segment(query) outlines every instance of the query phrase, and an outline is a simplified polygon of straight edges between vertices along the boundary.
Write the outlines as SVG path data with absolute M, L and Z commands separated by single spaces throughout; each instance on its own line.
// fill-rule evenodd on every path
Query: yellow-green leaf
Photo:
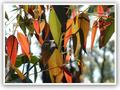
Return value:
M 50 28 L 51 32 L 56 44 L 58 45 L 59 43 L 59 41 L 61 33 L 61 24 L 55 12 L 54 8 L 52 8 L 50 12 L 49 21 Z

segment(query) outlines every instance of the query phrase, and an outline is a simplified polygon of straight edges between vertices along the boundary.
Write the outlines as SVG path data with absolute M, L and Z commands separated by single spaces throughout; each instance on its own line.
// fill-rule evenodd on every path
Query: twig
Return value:
M 61 68 L 67 65 L 68 64 L 72 63 L 77 61 L 78 63 L 79 59 L 76 60 L 69 62 L 71 63 L 66 63 L 59 66 L 53 67 L 51 67 L 47 69 L 41 70 L 39 72 L 35 72 L 38 73 L 48 71 L 52 69 L 59 68 Z M 29 76 L 34 74 L 36 73 L 32 73 L 30 74 L 29 75 Z M 25 72 L 24 76 L 26 74 Z

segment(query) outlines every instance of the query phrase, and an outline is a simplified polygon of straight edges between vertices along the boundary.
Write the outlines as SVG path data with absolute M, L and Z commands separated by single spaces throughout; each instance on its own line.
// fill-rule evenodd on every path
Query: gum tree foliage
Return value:
M 38 73 L 42 73 L 42 81 L 45 83 L 78 83 L 83 82 L 83 77 L 82 77 L 85 73 L 86 72 L 84 60 L 83 56 L 86 55 L 88 56 L 89 52 L 86 48 L 87 40 L 89 32 L 91 32 L 91 54 L 96 60 L 97 58 L 94 54 L 96 49 L 95 48 L 96 44 L 99 49 L 104 49 L 105 52 L 105 48 L 112 35 L 114 32 L 114 5 L 91 5 L 83 11 L 80 11 L 81 9 L 84 5 L 29 5 L 19 5 L 14 7 L 13 11 L 17 11 L 18 12 L 16 17 L 15 18 L 17 22 L 16 23 L 14 28 L 13 33 L 6 37 L 6 44 L 5 48 L 6 52 L 5 68 L 8 69 L 6 73 L 5 82 L 11 83 L 13 82 L 20 83 L 35 83 L 38 76 Z M 32 37 L 36 38 L 38 41 L 41 52 L 38 58 L 37 56 L 36 56 L 31 53 L 31 39 Z M 103 54 L 104 62 L 106 62 L 99 66 L 99 62 L 97 65 L 100 68 L 101 72 L 101 76 L 105 78 L 104 71 L 104 66 L 108 63 Z M 90 68 L 90 72 L 88 74 L 90 77 L 91 82 L 93 82 L 93 69 L 95 68 L 92 68 L 94 65 L 91 60 Z M 91 29 L 90 24 L 90 15 L 92 16 L 96 16 L 96 20 L 94 22 Z M 30 73 L 31 69 L 34 69 L 32 74 L 34 75 L 34 82 L 30 79 Z M 97 34 L 96 33 L 98 30 L 100 33 L 97 44 L 96 42 L 95 44 L 95 38 Z M 10 21 L 9 14 L 5 11 L 5 16 L 6 20 Z M 20 48 L 22 52 L 19 56 L 18 53 L 18 46 L 22 47 Z M 49 17 L 47 21 L 46 13 L 44 12 L 49 12 Z M 110 50 L 114 52 L 114 48 L 110 48 Z M 21 72 L 20 67 L 23 66 L 23 70 Z M 18 31 L 18 27 L 22 30 L 23 31 Z M 99 51 L 95 53 L 99 55 Z M 102 78 L 100 82 L 104 82 Z M 39 69 L 41 71 L 38 71 L 38 67 Z

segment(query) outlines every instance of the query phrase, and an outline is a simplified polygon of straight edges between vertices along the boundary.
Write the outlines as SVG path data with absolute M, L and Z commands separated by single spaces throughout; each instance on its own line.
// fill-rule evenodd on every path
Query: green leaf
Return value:
M 59 45 L 59 43 L 61 32 L 61 24 L 55 12 L 54 8 L 53 7 L 50 12 L 49 21 L 50 28 L 51 32 L 56 44 Z
M 26 17 L 25 15 L 24 22 L 26 27 L 29 31 L 30 34 L 33 34 L 34 30 L 33 21 L 32 19 L 28 19 L 27 15 Z
M 16 59 L 16 65 L 14 66 L 19 67 L 23 64 L 27 63 L 29 60 L 27 56 L 20 54 L 22 55 L 18 55 Z
M 28 5 L 24 5 L 23 8 L 26 13 L 28 13 Z
M 106 30 L 104 32 L 104 36 L 102 42 L 102 46 L 105 46 L 112 36 L 114 32 L 115 28 L 114 29 L 114 24 L 115 24 L 113 19 L 109 18 L 106 20 L 107 22 L 112 21 L 112 24 L 106 28 Z
M 24 33 L 25 35 L 26 33 L 26 29 L 25 25 L 24 20 L 20 14 L 17 15 L 17 20 L 20 27 Z
M 40 59 L 35 56 L 32 56 L 30 62 L 30 63 L 34 64 L 40 60 Z
M 5 14 L 5 18 L 9 21 L 8 15 L 6 11 Z

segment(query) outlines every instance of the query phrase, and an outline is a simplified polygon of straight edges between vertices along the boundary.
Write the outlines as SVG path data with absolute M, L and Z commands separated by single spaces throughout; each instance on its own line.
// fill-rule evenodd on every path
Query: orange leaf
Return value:
M 95 21 L 92 27 L 92 31 L 91 44 L 91 50 L 93 48 L 95 36 L 96 36 L 97 26 L 97 21 Z
M 40 31 L 41 33 L 44 28 L 45 26 L 45 21 L 42 21 L 40 24 Z
M 13 65 L 15 65 L 16 59 L 18 48 L 18 42 L 15 36 L 14 35 L 10 35 L 7 40 L 6 43 L 6 48 L 8 55 L 10 59 L 10 63 Z
M 72 15 L 71 15 L 73 19 L 76 15 L 76 10 L 74 9 L 72 9 Z
M 39 24 L 38 20 L 34 20 L 33 23 L 35 30 L 38 35 L 40 34 Z
M 67 80 L 67 83 L 72 83 L 72 76 L 70 72 L 65 68 L 63 67 L 66 80 Z
M 97 8 L 97 12 L 99 16 L 103 15 L 104 14 L 104 10 L 102 5 L 98 5 Z
M 64 48 L 66 48 L 67 43 L 70 38 L 72 34 L 72 29 L 70 27 L 70 30 L 69 28 L 65 34 L 64 39 Z
M 35 34 L 36 37 L 40 44 L 42 45 L 44 42 L 42 38 L 42 37 L 37 34 Z
M 30 60 L 30 47 L 27 37 L 22 34 L 23 33 L 18 32 L 17 35 L 18 40 L 21 45 L 21 47 L 24 52 L 28 57 Z
M 70 55 L 68 53 L 66 56 L 66 61 L 68 62 L 70 59 Z
M 67 22 L 66 26 L 66 30 L 72 25 L 73 21 L 73 19 L 68 19 Z
M 42 7 L 41 9 L 41 5 L 38 5 L 38 11 L 40 16 L 43 12 Z

